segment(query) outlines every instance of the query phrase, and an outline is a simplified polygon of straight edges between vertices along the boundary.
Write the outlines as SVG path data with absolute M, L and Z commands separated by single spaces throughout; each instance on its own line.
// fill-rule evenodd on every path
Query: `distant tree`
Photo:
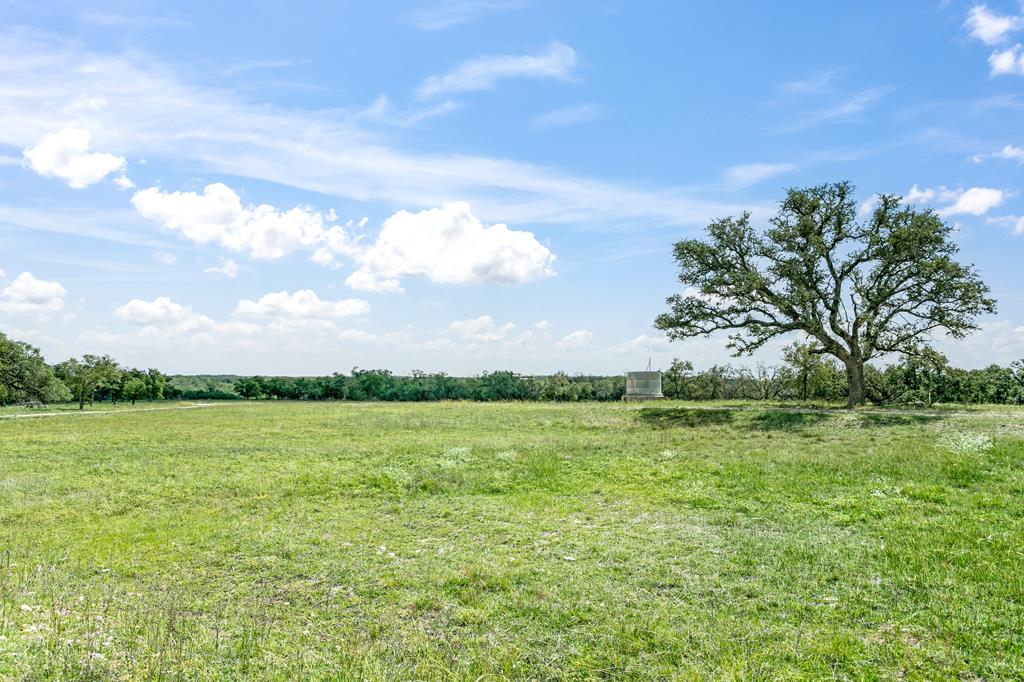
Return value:
M 783 359 L 790 371 L 790 377 L 795 386 L 795 393 L 799 399 L 805 401 L 811 398 L 815 385 L 821 382 L 822 370 L 825 364 L 821 349 L 813 344 L 794 342 L 783 349 Z
M 864 363 L 883 353 L 918 353 L 936 330 L 958 339 L 977 328 L 976 316 L 995 311 L 995 302 L 974 268 L 955 261 L 959 249 L 951 236 L 954 228 L 931 211 L 901 205 L 901 196 L 882 195 L 870 219 L 858 221 L 852 185 L 842 182 L 803 189 L 790 189 L 766 232 L 759 233 L 750 226 L 750 214 L 717 220 L 707 227 L 709 240 L 687 239 L 674 245 L 680 281 L 690 289 L 667 299 L 671 310 L 657 318 L 656 325 L 674 339 L 704 336 L 722 330 L 731 332 L 727 346 L 738 355 L 751 353 L 775 337 L 798 332 L 810 336 L 822 351 L 840 360 L 846 368 L 849 406 L 865 403 Z
M 0 332 L 0 407 L 9 402 L 26 401 L 30 400 L 42 403 L 66 400 L 68 393 L 66 388 L 55 376 L 36 347 L 24 342 L 13 340 Z
M 664 395 L 670 398 L 691 398 L 690 384 L 693 380 L 694 376 L 694 367 L 692 362 L 682 360 L 675 358 L 667 371 L 663 373 L 663 391 Z
M 142 379 L 146 388 L 145 393 L 145 397 L 150 400 L 160 400 L 164 398 L 164 394 L 167 384 L 167 377 L 158 370 L 150 368 L 146 372 Z
M 744 368 L 741 374 L 751 388 L 755 398 L 761 400 L 774 400 L 782 398 L 790 378 L 790 374 L 787 368 L 773 365 L 767 365 L 763 363 L 757 363 L 753 369 Z
M 243 398 L 248 399 L 258 399 L 264 396 L 265 392 L 262 380 L 258 377 L 250 377 L 236 380 L 234 384 L 234 389 L 237 394 Z
M 74 358 L 72 358 L 59 364 L 55 368 L 56 374 L 66 385 L 74 398 L 78 401 L 80 410 L 84 409 L 84 403 L 92 394 L 98 384 L 99 380 L 92 368 Z
M 147 385 L 143 379 L 136 377 L 129 377 L 124 382 L 122 388 L 122 394 L 126 399 L 130 400 L 132 405 L 135 405 L 137 399 L 146 395 L 147 391 Z

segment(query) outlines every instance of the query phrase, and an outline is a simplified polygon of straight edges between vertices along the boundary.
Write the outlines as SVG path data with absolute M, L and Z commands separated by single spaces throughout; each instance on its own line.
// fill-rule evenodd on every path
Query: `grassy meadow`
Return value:
M 264 402 L 223 404 L 199 409 L 0 419 L 0 680 L 163 680 L 832 679 L 1003 680 L 1024 678 L 1024 410 L 1007 408 L 936 412 L 800 412 L 722 405 L 709 411 L 682 404 L 393 404 Z

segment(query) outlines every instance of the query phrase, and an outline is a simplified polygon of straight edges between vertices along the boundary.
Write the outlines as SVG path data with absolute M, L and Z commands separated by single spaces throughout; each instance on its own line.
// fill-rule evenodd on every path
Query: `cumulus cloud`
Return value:
M 505 341 L 515 329 L 515 324 L 509 323 L 499 326 L 489 314 L 473 319 L 459 320 L 453 321 L 450 325 L 450 329 L 461 337 L 466 340 L 483 343 L 491 343 Z
M 975 187 L 964 191 L 953 204 L 939 210 L 939 215 L 946 216 L 951 216 L 965 214 L 980 216 L 1002 203 L 1005 195 L 1003 191 L 996 189 Z
M 281 211 L 268 204 L 243 206 L 239 194 L 220 182 L 205 186 L 202 194 L 191 192 L 164 192 L 155 186 L 138 192 L 130 200 L 139 214 L 164 226 L 199 244 L 215 243 L 235 251 L 248 251 L 254 258 L 277 259 L 287 255 L 297 249 L 315 246 L 321 242 L 327 232 L 325 215 L 302 206 L 286 211 Z
M 133 324 L 144 325 L 167 325 L 181 322 L 194 318 L 196 315 L 191 308 L 174 302 L 168 297 L 162 296 L 150 301 L 139 299 L 132 299 L 127 303 L 115 309 L 114 315 L 118 318 Z
M 522 55 L 484 56 L 469 60 L 448 73 L 428 77 L 417 91 L 420 97 L 425 98 L 445 93 L 486 90 L 492 89 L 497 81 L 517 77 L 536 79 L 546 79 L 569 80 L 577 62 L 576 52 L 570 47 L 555 41 L 543 53 Z
M 84 129 L 69 128 L 45 135 L 35 147 L 23 150 L 23 154 L 31 169 L 45 177 L 53 177 L 64 179 L 71 188 L 83 188 L 99 182 L 112 173 L 124 170 L 126 162 L 123 157 L 105 153 L 89 153 L 91 134 Z M 118 184 L 122 182 L 119 177 Z
M 990 67 L 990 72 L 992 76 L 1006 75 L 1024 75 L 1024 48 L 1019 44 L 1005 50 L 993 52 L 990 56 L 988 60 Z
M 937 213 L 944 218 L 957 215 L 971 215 L 978 216 L 983 215 L 1003 202 L 1007 195 L 1004 191 L 998 189 L 979 187 L 952 190 L 942 187 L 937 189 L 929 188 L 919 188 L 916 184 L 903 196 L 906 201 L 913 204 L 922 203 L 928 204 L 943 203 L 948 205 L 938 209 Z
M 361 270 L 357 270 L 347 277 L 344 283 L 351 288 L 360 291 L 380 293 L 404 293 L 404 290 L 397 279 L 378 279 L 366 272 Z
M 503 224 L 486 225 L 472 214 L 468 202 L 451 202 L 439 208 L 414 213 L 399 211 L 386 220 L 374 243 L 358 254 L 359 273 L 353 281 L 365 291 L 375 286 L 394 291 L 400 277 L 423 277 L 435 283 L 460 284 L 475 283 L 520 284 L 552 276 L 555 256 L 529 232 L 512 230 Z
M 311 290 L 300 290 L 291 295 L 288 291 L 273 292 L 266 294 L 256 301 L 246 299 L 240 300 L 234 314 L 241 316 L 295 318 L 341 318 L 366 314 L 371 310 L 368 301 L 357 299 L 345 299 L 334 301 L 321 300 L 317 294 Z
M 57 312 L 63 308 L 65 303 L 66 289 L 58 282 L 38 279 L 29 272 L 23 272 L 0 292 L 0 311 L 17 314 L 44 314 Z
M 579 350 L 587 346 L 593 338 L 593 333 L 588 330 L 582 329 L 573 332 L 565 336 L 554 344 L 555 349 L 561 351 L 566 351 Z
M 466 284 L 473 283 L 519 284 L 554 275 L 554 255 L 529 232 L 512 230 L 503 224 L 485 225 L 471 213 L 469 203 L 455 202 L 417 213 L 399 211 L 384 222 L 375 240 L 368 244 L 361 233 L 368 219 L 337 225 L 334 212 L 323 213 L 301 206 L 283 212 L 267 204 L 244 206 L 238 193 L 220 182 L 205 186 L 203 192 L 166 192 L 154 187 L 136 193 L 131 200 L 137 212 L 198 244 L 214 243 L 236 251 L 247 251 L 255 258 L 278 259 L 300 249 L 312 250 L 311 260 L 332 269 L 342 265 L 340 258 L 354 259 L 359 268 L 347 277 L 346 285 L 363 292 L 402 293 L 400 277 L 419 276 L 438 283 Z M 206 269 L 233 277 L 239 267 L 232 261 L 223 261 L 221 266 Z
M 220 264 L 216 266 L 212 266 L 205 269 L 204 272 L 214 274 L 220 274 L 231 279 L 236 278 L 241 268 L 241 266 L 233 260 L 229 258 L 220 258 Z
M 984 5 L 979 5 L 974 7 L 969 11 L 967 19 L 964 24 L 970 35 L 988 45 L 994 45 L 1005 41 L 1010 34 L 1024 27 L 1024 18 L 1017 16 L 1010 16 L 1000 15 L 992 12 Z
M 250 323 L 234 321 L 218 322 L 205 315 L 195 313 L 190 306 L 179 304 L 166 296 L 160 296 L 151 301 L 140 299 L 133 299 L 115 309 L 114 317 L 141 327 L 142 335 L 171 334 L 192 335 L 193 339 L 212 340 L 212 334 L 254 334 L 260 331 L 258 327 Z

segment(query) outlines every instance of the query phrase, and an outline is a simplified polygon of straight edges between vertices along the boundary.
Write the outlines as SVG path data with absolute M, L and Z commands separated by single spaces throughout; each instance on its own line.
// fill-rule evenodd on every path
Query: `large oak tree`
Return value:
M 957 262 L 958 247 L 951 237 L 954 229 L 933 211 L 903 204 L 901 196 L 880 196 L 871 215 L 859 220 L 853 187 L 846 182 L 789 190 L 769 228 L 760 232 L 751 226 L 750 214 L 713 221 L 707 228 L 707 239 L 686 239 L 675 244 L 674 251 L 684 292 L 669 298 L 670 311 L 657 317 L 656 326 L 674 339 L 704 336 L 723 330 L 730 332 L 728 346 L 737 355 L 749 354 L 774 338 L 798 332 L 809 336 L 818 351 L 838 358 L 846 366 L 850 406 L 864 404 L 864 364 L 883 353 L 917 354 L 939 331 L 958 339 L 977 328 L 976 316 L 995 312 L 995 303 L 974 267 Z

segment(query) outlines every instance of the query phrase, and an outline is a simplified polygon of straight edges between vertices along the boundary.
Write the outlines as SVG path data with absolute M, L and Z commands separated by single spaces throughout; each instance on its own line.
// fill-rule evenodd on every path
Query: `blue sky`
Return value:
M 787 187 L 849 178 L 867 203 L 874 193 L 899 193 L 955 222 L 964 259 L 977 264 L 1001 306 L 968 341 L 937 341 L 954 363 L 972 367 L 1024 358 L 1024 295 L 1019 284 L 1024 242 L 1024 199 L 1018 189 L 1024 168 L 1024 8 L 1016 2 L 774 3 L 457 0 L 378 3 L 49 3 L 0 1 L 0 330 L 38 345 L 53 362 L 83 352 L 107 352 L 126 363 L 177 372 L 324 373 L 359 366 L 471 373 L 504 367 L 526 372 L 615 372 L 684 357 L 701 366 L 730 360 L 721 337 L 670 344 L 651 327 L 667 296 L 678 290 L 670 245 L 681 237 L 698 235 L 710 219 L 750 210 L 763 222 Z M 776 360 L 775 346 L 759 359 Z

